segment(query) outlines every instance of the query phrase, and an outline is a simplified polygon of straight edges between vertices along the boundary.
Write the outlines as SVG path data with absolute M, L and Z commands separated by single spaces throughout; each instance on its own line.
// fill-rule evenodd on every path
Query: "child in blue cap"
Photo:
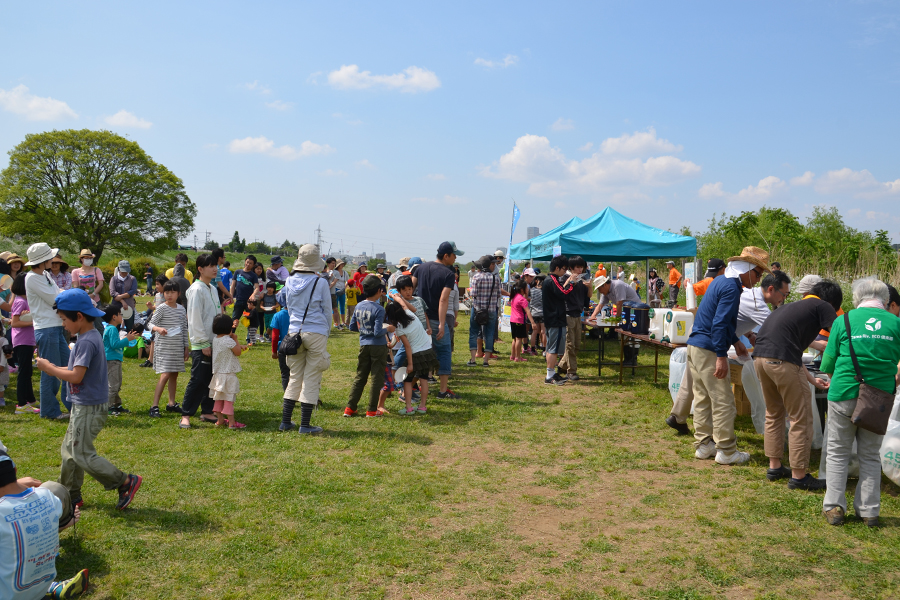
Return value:
M 37 360 L 38 369 L 67 383 L 72 407 L 71 416 L 61 449 L 62 462 L 59 482 L 69 491 L 73 506 L 82 507 L 81 489 L 85 471 L 109 491 L 118 490 L 119 497 L 116 508 L 122 510 L 131 503 L 142 482 L 142 477 L 124 473 L 98 454 L 93 443 L 108 419 L 108 378 L 106 354 L 101 336 L 94 326 L 94 320 L 106 314 L 94 306 L 87 292 L 79 288 L 64 291 L 57 296 L 53 308 L 61 319 L 66 330 L 72 335 L 77 335 L 77 340 L 70 354 L 67 368 L 58 367 L 42 357 Z

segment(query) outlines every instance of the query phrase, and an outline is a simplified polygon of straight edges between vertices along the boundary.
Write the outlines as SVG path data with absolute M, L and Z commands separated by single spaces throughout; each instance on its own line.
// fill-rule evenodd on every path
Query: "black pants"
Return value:
M 283 390 L 286 390 L 290 377 L 290 370 L 286 363 L 286 355 L 280 352 L 277 354 L 281 377 L 281 381 Z
M 235 302 L 233 305 L 232 320 L 240 320 L 244 312 L 247 308 L 247 304 L 245 300 L 240 302 Z
M 194 416 L 199 405 L 202 415 L 209 415 L 213 413 L 214 402 L 209 395 L 209 386 L 213 375 L 212 368 L 212 358 L 204 355 L 201 350 L 191 350 L 191 356 L 192 362 L 189 381 L 186 387 L 182 404 L 182 416 Z
M 17 376 L 17 406 L 23 406 L 27 403 L 32 403 L 36 401 L 33 386 L 32 376 L 33 370 L 32 360 L 35 347 L 27 345 L 21 345 L 14 347 L 13 352 L 14 356 L 19 366 L 19 370 Z
M 384 383 L 385 369 L 388 358 L 388 349 L 386 345 L 365 345 L 360 347 L 358 358 L 358 364 L 356 376 L 352 385 L 348 403 L 348 407 L 352 410 L 356 410 L 367 380 L 370 380 L 370 394 L 368 406 L 368 412 L 376 412 L 379 396 Z

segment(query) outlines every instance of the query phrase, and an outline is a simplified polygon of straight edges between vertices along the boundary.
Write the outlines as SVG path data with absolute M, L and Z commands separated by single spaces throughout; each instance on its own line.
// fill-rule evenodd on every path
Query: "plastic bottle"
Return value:
M 686 304 L 687 309 L 697 309 L 697 300 L 696 295 L 693 289 L 693 283 L 689 280 L 685 280 Z

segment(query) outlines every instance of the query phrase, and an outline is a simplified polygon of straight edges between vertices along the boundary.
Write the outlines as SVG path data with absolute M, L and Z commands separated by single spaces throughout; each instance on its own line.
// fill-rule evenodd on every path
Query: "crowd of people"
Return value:
M 8 343 L 0 354 L 0 384 L 8 384 L 10 371 L 17 371 L 17 413 L 70 421 L 61 446 L 62 460 L 58 484 L 19 478 L 5 448 L 0 452 L 0 515 L 15 515 L 24 500 L 40 509 L 28 514 L 57 519 L 59 531 L 79 518 L 85 473 L 118 496 L 117 509 L 129 507 L 143 478 L 123 471 L 98 454 L 94 443 L 109 417 L 129 412 L 122 404 L 123 354 L 140 337 L 149 337 L 149 357 L 142 366 L 153 367 L 159 378 L 149 416 L 159 418 L 162 393 L 169 392 L 164 411 L 180 415 L 179 428 L 190 430 L 192 417 L 222 428 L 243 429 L 233 410 L 240 388 L 240 355 L 260 338 L 269 344 L 280 371 L 283 394 L 280 430 L 309 435 L 323 431 L 311 421 L 330 358 L 327 339 L 334 331 L 359 333 L 357 370 L 342 416 L 356 417 L 366 385 L 370 386 L 365 417 L 384 417 L 386 399 L 397 389 L 403 404 L 400 416 L 425 415 L 432 388 L 437 399 L 459 399 L 450 386 L 455 329 L 462 299 L 469 307 L 469 367 L 490 366 L 500 329 L 502 298 L 510 305 L 511 361 L 523 362 L 541 352 L 546 365 L 545 384 L 559 386 L 578 380 L 578 354 L 584 325 L 592 326 L 603 308 L 641 302 L 639 280 L 621 267 L 611 278 L 601 263 L 592 278 L 583 257 L 555 256 L 545 275 L 530 266 L 504 283 L 499 274 L 506 260 L 501 251 L 474 260 L 467 287 L 460 295 L 457 259 L 464 253 L 451 241 L 440 243 L 433 261 L 404 257 L 393 274 L 380 263 L 373 274 L 362 264 L 351 276 L 340 259 L 323 259 L 316 245 L 302 245 L 289 270 L 276 255 L 266 269 L 252 254 L 232 273 L 221 249 L 195 258 L 196 279 L 181 254 L 173 268 L 158 276 L 145 264 L 144 282 L 156 292 L 145 312 L 137 313 L 138 283 L 127 260 L 121 260 L 108 284 L 88 248 L 78 253 L 79 267 L 70 273 L 58 250 L 40 242 L 28 248 L 26 260 L 12 253 L 0 254 L 0 308 L 9 315 Z M 666 424 L 681 434 L 694 434 L 695 457 L 726 465 L 745 464 L 751 456 L 736 447 L 734 401 L 729 384 L 729 349 L 758 375 L 766 402 L 765 443 L 769 480 L 787 479 L 789 489 L 826 490 L 823 509 L 830 524 L 842 524 L 847 510 L 845 492 L 851 448 L 855 441 L 861 470 L 853 507 L 865 524 L 877 527 L 880 504 L 880 433 L 862 427 L 854 416 L 862 383 L 893 395 L 900 377 L 900 296 L 894 288 L 871 277 L 853 283 L 853 310 L 843 315 L 841 286 L 810 274 L 797 284 L 802 300 L 786 304 L 792 279 L 759 248 L 749 247 L 727 261 L 710 258 L 704 280 L 689 283 L 669 261 L 668 305 L 673 306 L 682 285 L 692 285 L 700 301 L 687 347 L 687 371 Z M 821 481 L 809 473 L 813 419 L 808 384 L 828 390 L 827 477 Z M 54 597 L 69 597 L 87 586 L 87 572 L 54 584 L 55 569 L 46 562 L 30 564 L 28 577 Z M 10 517 L 0 536 L 16 535 L 25 552 L 45 552 L 59 540 L 48 530 L 21 529 Z M 653 269 L 645 290 L 649 303 L 660 307 L 665 284 Z M 808 347 L 821 352 L 821 370 L 831 381 L 811 375 L 801 356 Z M 189 360 L 191 372 L 180 404 L 176 397 L 177 379 Z M 32 358 L 37 349 L 34 365 L 41 373 L 39 403 L 32 389 Z M 101 306 L 99 291 L 106 282 L 111 301 Z M 236 339 L 240 323 L 248 326 L 245 344 Z M 789 443 L 789 467 L 784 464 L 785 437 Z M 686 423 L 693 406 L 693 433 Z M 300 424 L 292 421 L 299 402 Z

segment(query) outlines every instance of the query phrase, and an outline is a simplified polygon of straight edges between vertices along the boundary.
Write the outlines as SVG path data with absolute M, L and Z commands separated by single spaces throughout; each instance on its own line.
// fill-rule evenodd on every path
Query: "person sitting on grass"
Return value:
M 209 386 L 210 395 L 214 401 L 213 411 L 217 418 L 216 427 L 223 427 L 227 422 L 229 429 L 244 429 L 245 424 L 236 422 L 234 415 L 234 401 L 240 387 L 237 373 L 241 371 L 239 356 L 248 347 L 238 344 L 236 334 L 232 332 L 232 320 L 225 314 L 219 314 L 213 320 L 212 333 L 216 336 L 212 342 L 213 376 Z
M 438 360 L 432 346 L 432 338 L 427 334 L 415 315 L 397 302 L 388 303 L 386 310 L 387 330 L 396 334 L 405 349 L 405 359 L 403 364 L 396 360 L 394 366 L 400 368 L 405 366 L 407 371 L 404 381 L 404 399 L 406 404 L 405 408 L 400 410 L 399 414 L 406 416 L 417 414 L 425 414 L 427 410 L 427 399 L 429 386 L 428 375 L 438 367 Z M 419 378 L 420 402 L 418 407 L 413 407 L 413 381 Z
M 189 328 L 185 308 L 177 303 L 180 291 L 176 281 L 166 281 L 161 287 L 164 301 L 157 306 L 148 324 L 154 335 L 153 349 L 154 357 L 153 367 L 159 378 L 154 393 L 154 400 L 149 412 L 149 417 L 160 418 L 161 414 L 158 407 L 163 390 L 168 386 L 168 402 L 166 406 L 166 412 L 181 412 L 181 405 L 175 400 L 178 374 L 185 371 L 185 363 L 190 355 Z
M 352 385 L 347 405 L 343 412 L 343 417 L 351 417 L 357 414 L 357 407 L 367 379 L 370 379 L 369 401 L 366 416 L 371 417 L 383 416 L 378 410 L 379 396 L 384 383 L 384 373 L 388 358 L 387 340 L 383 326 L 386 311 L 379 305 L 384 292 L 383 280 L 378 275 L 367 275 L 363 281 L 363 290 L 367 299 L 358 304 L 350 323 L 350 330 L 359 333 L 359 342 L 360 346 L 356 376 Z
M 69 599 L 81 595 L 88 587 L 88 569 L 82 570 L 69 580 L 56 582 L 56 558 L 59 553 L 59 533 L 76 523 L 80 518 L 80 509 L 72 504 L 69 492 L 57 482 L 42 482 L 30 477 L 17 478 L 16 467 L 4 446 L 0 442 L 0 598 L 12 600 Z
M 105 310 L 102 319 L 106 325 L 103 335 L 103 343 L 107 362 L 108 380 L 109 415 L 114 417 L 131 412 L 122 406 L 120 394 L 122 383 L 123 349 L 128 347 L 130 342 L 135 340 L 137 335 L 134 331 L 128 332 L 124 338 L 121 337 L 119 327 L 123 324 L 122 305 L 117 302 L 113 302 Z
M 82 507 L 81 489 L 85 472 L 103 485 L 106 490 L 117 490 L 119 498 L 115 508 L 122 510 L 129 506 L 142 483 L 142 476 L 124 473 L 97 453 L 93 443 L 108 419 L 108 388 L 107 363 L 102 339 L 93 324 L 95 318 L 105 314 L 94 306 L 88 294 L 82 289 L 71 289 L 59 293 L 53 306 L 69 334 L 78 336 L 66 368 L 54 366 L 48 359 L 38 358 L 36 367 L 40 370 L 67 383 L 72 406 L 71 415 L 61 449 L 62 461 L 59 482 L 68 490 L 74 505 Z

